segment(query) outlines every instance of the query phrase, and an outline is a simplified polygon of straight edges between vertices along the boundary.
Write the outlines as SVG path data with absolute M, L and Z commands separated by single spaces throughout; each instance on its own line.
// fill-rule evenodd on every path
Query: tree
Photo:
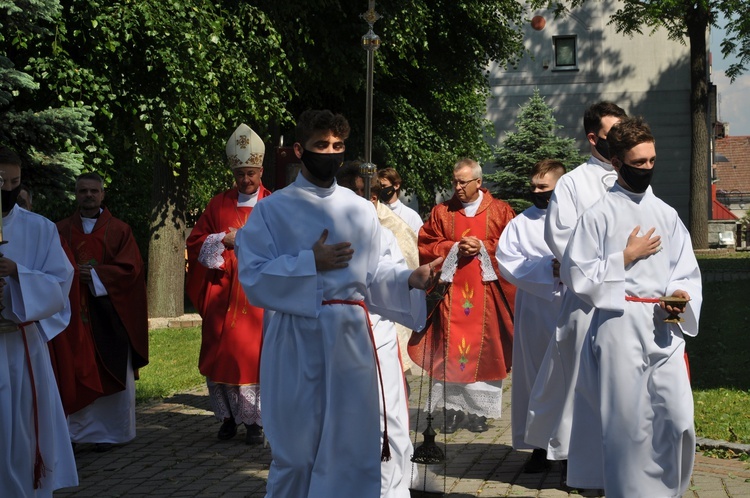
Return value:
M 96 111 L 95 125 L 106 150 L 89 164 L 107 176 L 109 207 L 132 225 L 148 263 L 149 315 L 154 316 L 175 316 L 183 313 L 185 211 L 188 205 L 189 177 L 192 172 L 197 181 L 212 182 L 220 171 L 215 164 L 224 164 L 223 143 L 239 122 L 248 120 L 262 134 L 271 120 L 283 121 L 289 119 L 284 106 L 290 97 L 289 66 L 278 46 L 278 36 L 263 12 L 246 3 L 226 2 L 226 7 L 206 0 L 158 0 L 101 2 L 84 0 L 63 0 L 64 14 L 53 52 L 46 53 L 48 94 L 67 100 L 83 100 Z
M 488 135 L 495 135 L 491 123 L 484 119 L 489 91 L 487 64 L 491 60 L 504 64 L 515 61 L 523 51 L 521 27 L 525 10 L 521 3 L 501 0 L 470 0 L 459 2 L 452 0 L 378 0 L 375 9 L 383 17 L 373 26 L 381 41 L 381 48 L 375 53 L 373 129 L 373 162 L 380 167 L 392 166 L 398 170 L 408 190 L 418 194 L 422 211 L 430 210 L 435 201 L 435 189 L 449 186 L 453 166 L 458 158 L 469 156 L 483 162 L 492 158 L 492 151 L 484 139 Z M 359 16 L 367 9 L 367 2 L 318 0 L 302 3 L 289 0 L 264 0 L 256 3 L 274 22 L 281 35 L 283 48 L 295 68 L 294 78 L 296 94 L 288 106 L 294 117 L 307 108 L 328 108 L 345 114 L 353 128 L 347 144 L 347 156 L 352 159 L 364 153 L 366 54 L 359 43 L 368 26 Z
M 567 170 L 585 161 L 586 156 L 581 155 L 575 144 L 575 139 L 556 137 L 555 132 L 563 127 L 558 125 L 551 109 L 536 88 L 526 105 L 522 106 L 516 124 L 518 131 L 508 133 L 498 149 L 496 159 L 497 172 L 484 176 L 487 180 L 494 183 L 493 194 L 509 202 L 516 212 L 520 212 L 530 206 L 529 195 L 529 173 L 534 164 L 543 159 L 556 159 L 563 163 Z
M 85 167 L 103 173 L 107 182 L 109 208 L 131 224 L 144 254 L 148 253 L 150 315 L 171 316 L 181 313 L 183 265 L 182 250 L 185 210 L 202 208 L 210 195 L 226 183 L 223 144 L 239 122 L 248 122 L 265 140 L 270 153 L 280 133 L 290 133 L 294 117 L 307 107 L 328 108 L 346 114 L 353 127 L 347 153 L 350 159 L 362 154 L 365 105 L 365 53 L 359 43 L 368 26 L 360 17 L 367 2 L 267 0 L 247 2 L 196 0 L 62 0 L 62 16 L 53 42 L 39 46 L 34 77 L 41 81 L 40 101 L 90 106 L 95 133 L 83 153 Z M 452 164 L 463 155 L 489 160 L 492 151 L 483 138 L 494 131 L 484 117 L 489 87 L 485 68 L 490 59 L 505 63 L 519 57 L 524 8 L 518 2 L 475 0 L 462 1 L 383 0 L 376 8 L 384 17 L 374 26 L 384 43 L 376 56 L 374 161 L 382 167 L 395 165 L 427 210 L 434 201 L 434 187 L 448 184 Z
M 0 1 L 0 129 L 0 143 L 18 151 L 24 163 L 24 181 L 35 192 L 38 206 L 43 214 L 50 215 L 60 209 L 67 201 L 65 185 L 83 168 L 83 149 L 94 130 L 90 121 L 92 114 L 90 108 L 79 101 L 60 106 L 58 102 L 47 103 L 39 99 L 40 86 L 32 74 L 37 70 L 36 59 L 33 55 L 41 44 L 49 44 L 54 37 L 53 29 L 60 15 L 60 3 L 56 0 L 30 0 L 25 2 Z
M 722 42 L 722 54 L 726 57 L 737 54 L 738 62 L 731 65 L 726 74 L 733 80 L 743 72 L 750 61 L 750 22 L 746 14 L 750 9 L 750 0 L 668 0 L 657 2 L 642 0 L 622 0 L 622 6 L 610 18 L 618 31 L 629 35 L 642 34 L 644 26 L 650 28 L 652 33 L 659 28 L 664 28 L 671 39 L 690 44 L 690 59 L 692 134 L 690 189 L 690 211 L 689 228 L 694 249 L 708 248 L 708 209 L 707 204 L 709 185 L 710 141 L 708 117 L 708 92 L 709 88 L 706 38 L 709 26 L 717 27 L 719 15 L 723 14 L 728 21 L 726 27 L 727 36 Z M 568 7 L 573 8 L 583 4 L 588 0 L 567 0 L 558 4 L 557 14 L 565 13 Z M 536 6 L 547 4 L 546 0 L 536 2 Z

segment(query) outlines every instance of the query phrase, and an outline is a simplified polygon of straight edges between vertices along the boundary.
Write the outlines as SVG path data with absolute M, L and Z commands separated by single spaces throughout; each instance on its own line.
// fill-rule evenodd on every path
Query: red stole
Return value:
M 460 258 L 452 283 L 447 283 L 447 292 L 436 308 L 423 333 L 414 333 L 409 341 L 408 352 L 413 361 L 427 371 L 433 379 L 459 383 L 469 383 L 481 381 L 496 381 L 505 378 L 510 370 L 512 357 L 514 287 L 500 277 L 493 281 L 483 282 L 479 256 L 471 258 Z M 514 214 L 507 204 L 492 198 L 488 192 L 484 192 L 484 199 L 474 217 L 467 217 L 459 201 L 455 198 L 435 207 L 430 217 L 420 231 L 419 240 L 420 260 L 422 264 L 441 256 L 445 257 L 454 245 L 464 236 L 471 235 L 482 241 L 494 273 L 499 276 L 494 259 L 498 240 L 503 230 Z
M 452 292 L 448 294 L 449 319 L 444 325 L 444 333 L 448 348 L 446 353 L 446 377 L 456 382 L 472 382 L 476 377 L 484 343 L 484 335 L 475 333 L 484 329 L 487 318 L 486 306 L 488 297 L 486 287 L 492 283 L 482 281 L 480 258 L 473 258 L 459 258 L 458 267 L 453 279 Z M 486 210 L 473 217 L 457 216 L 455 220 L 455 232 L 460 235 L 459 239 L 465 236 L 477 236 L 481 241 L 485 238 Z

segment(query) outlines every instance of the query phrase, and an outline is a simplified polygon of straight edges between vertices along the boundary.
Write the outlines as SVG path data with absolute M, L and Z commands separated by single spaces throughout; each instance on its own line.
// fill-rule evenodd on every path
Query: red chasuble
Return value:
M 502 278 L 498 269 L 495 254 L 500 235 L 515 214 L 507 203 L 493 198 L 489 192 L 483 189 L 483 199 L 474 217 L 467 217 L 459 200 L 455 197 L 435 207 L 419 234 L 420 263 L 425 264 L 439 257 L 446 257 L 453 246 L 465 236 L 475 236 L 483 242 L 490 263 L 497 280 L 483 282 L 480 257 L 459 257 L 453 282 L 448 284 L 448 290 L 432 315 L 425 332 L 412 334 L 408 349 L 410 357 L 436 380 L 460 383 L 502 380 L 511 369 L 513 331 L 513 308 L 515 301 L 515 287 Z
M 148 364 L 148 326 L 147 303 L 144 267 L 135 239 L 129 226 L 111 215 L 108 209 L 104 208 L 90 234 L 84 233 L 79 211 L 57 223 L 58 230 L 73 252 L 76 263 L 92 265 L 107 291 L 107 296 L 94 297 L 86 283 L 80 283 L 80 315 L 83 326 L 90 330 L 95 342 L 101 382 L 106 395 L 125 389 L 126 363 L 129 343 L 132 350 L 131 366 L 136 370 Z
M 56 379 L 65 414 L 69 415 L 85 407 L 103 394 L 103 390 L 96 359 L 94 341 L 89 328 L 84 327 L 80 313 L 80 292 L 77 265 L 73 254 L 64 239 L 61 238 L 61 244 L 75 270 L 74 277 L 69 296 L 71 311 L 70 323 L 65 329 L 48 342 L 51 362 Z
M 263 310 L 249 304 L 238 278 L 237 261 L 234 250 L 226 247 L 221 255 L 225 262 L 220 269 L 208 269 L 196 260 L 208 235 L 229 232 L 229 228 L 242 228 L 253 209 L 248 207 L 238 207 L 238 190 L 234 188 L 213 197 L 187 239 L 188 262 L 187 294 L 202 317 L 202 341 L 199 362 L 199 371 L 211 381 L 235 385 L 255 384 L 259 383 L 259 372 L 262 337 Z M 272 193 L 261 185 L 258 200 Z

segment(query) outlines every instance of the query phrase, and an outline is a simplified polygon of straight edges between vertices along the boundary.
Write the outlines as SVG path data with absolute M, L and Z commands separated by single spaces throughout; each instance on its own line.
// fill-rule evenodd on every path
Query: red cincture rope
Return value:
M 383 406 L 384 431 L 383 434 L 383 444 L 381 452 L 381 461 L 389 461 L 391 457 L 387 427 L 385 392 L 381 368 L 379 361 L 378 355 L 371 323 L 369 317 L 369 313 L 364 301 L 335 299 L 333 300 L 326 300 L 321 303 L 324 305 L 339 304 L 360 306 L 365 311 L 369 334 L 373 348 L 374 356 L 376 363 L 381 390 L 381 395 Z
M 626 295 L 625 299 L 630 302 L 649 303 L 658 303 L 660 302 L 659 298 L 645 298 L 634 296 Z
M 34 376 L 26 335 L 25 327 L 34 322 L 24 322 L 19 325 L 24 344 L 25 352 L 31 383 L 34 420 L 35 442 L 36 445 L 33 478 L 34 476 L 34 489 L 38 489 L 41 485 L 41 479 L 46 476 L 46 468 L 43 461 L 39 445 L 39 433 L 38 410 L 36 387 Z

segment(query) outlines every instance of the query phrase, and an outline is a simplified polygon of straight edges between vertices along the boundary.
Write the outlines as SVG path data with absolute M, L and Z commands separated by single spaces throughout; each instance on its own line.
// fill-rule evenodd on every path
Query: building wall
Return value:
M 515 124 L 519 111 L 537 88 L 553 111 L 558 124 L 563 125 L 558 135 L 576 139 L 582 151 L 587 153 L 590 149 L 583 130 L 582 119 L 584 111 L 589 105 L 602 100 L 614 101 L 632 115 L 642 115 L 651 126 L 657 143 L 657 168 L 652 183 L 655 193 L 676 209 L 686 225 L 688 218 L 691 128 L 689 104 L 690 85 L 689 70 L 689 47 L 668 39 L 664 31 L 630 37 L 616 33 L 614 26 L 607 25 L 610 13 L 614 12 L 619 2 L 589 2 L 582 8 L 574 10 L 569 17 L 556 20 L 551 10 L 539 10 L 531 14 L 545 17 L 546 24 L 542 30 L 535 30 L 528 24 L 524 29 L 527 54 L 516 66 L 505 68 L 492 63 L 489 68 L 491 95 L 488 104 L 487 118 L 495 124 L 496 136 L 488 141 L 499 146 L 507 132 L 516 131 Z M 577 70 L 557 70 L 554 66 L 553 36 L 577 35 Z

